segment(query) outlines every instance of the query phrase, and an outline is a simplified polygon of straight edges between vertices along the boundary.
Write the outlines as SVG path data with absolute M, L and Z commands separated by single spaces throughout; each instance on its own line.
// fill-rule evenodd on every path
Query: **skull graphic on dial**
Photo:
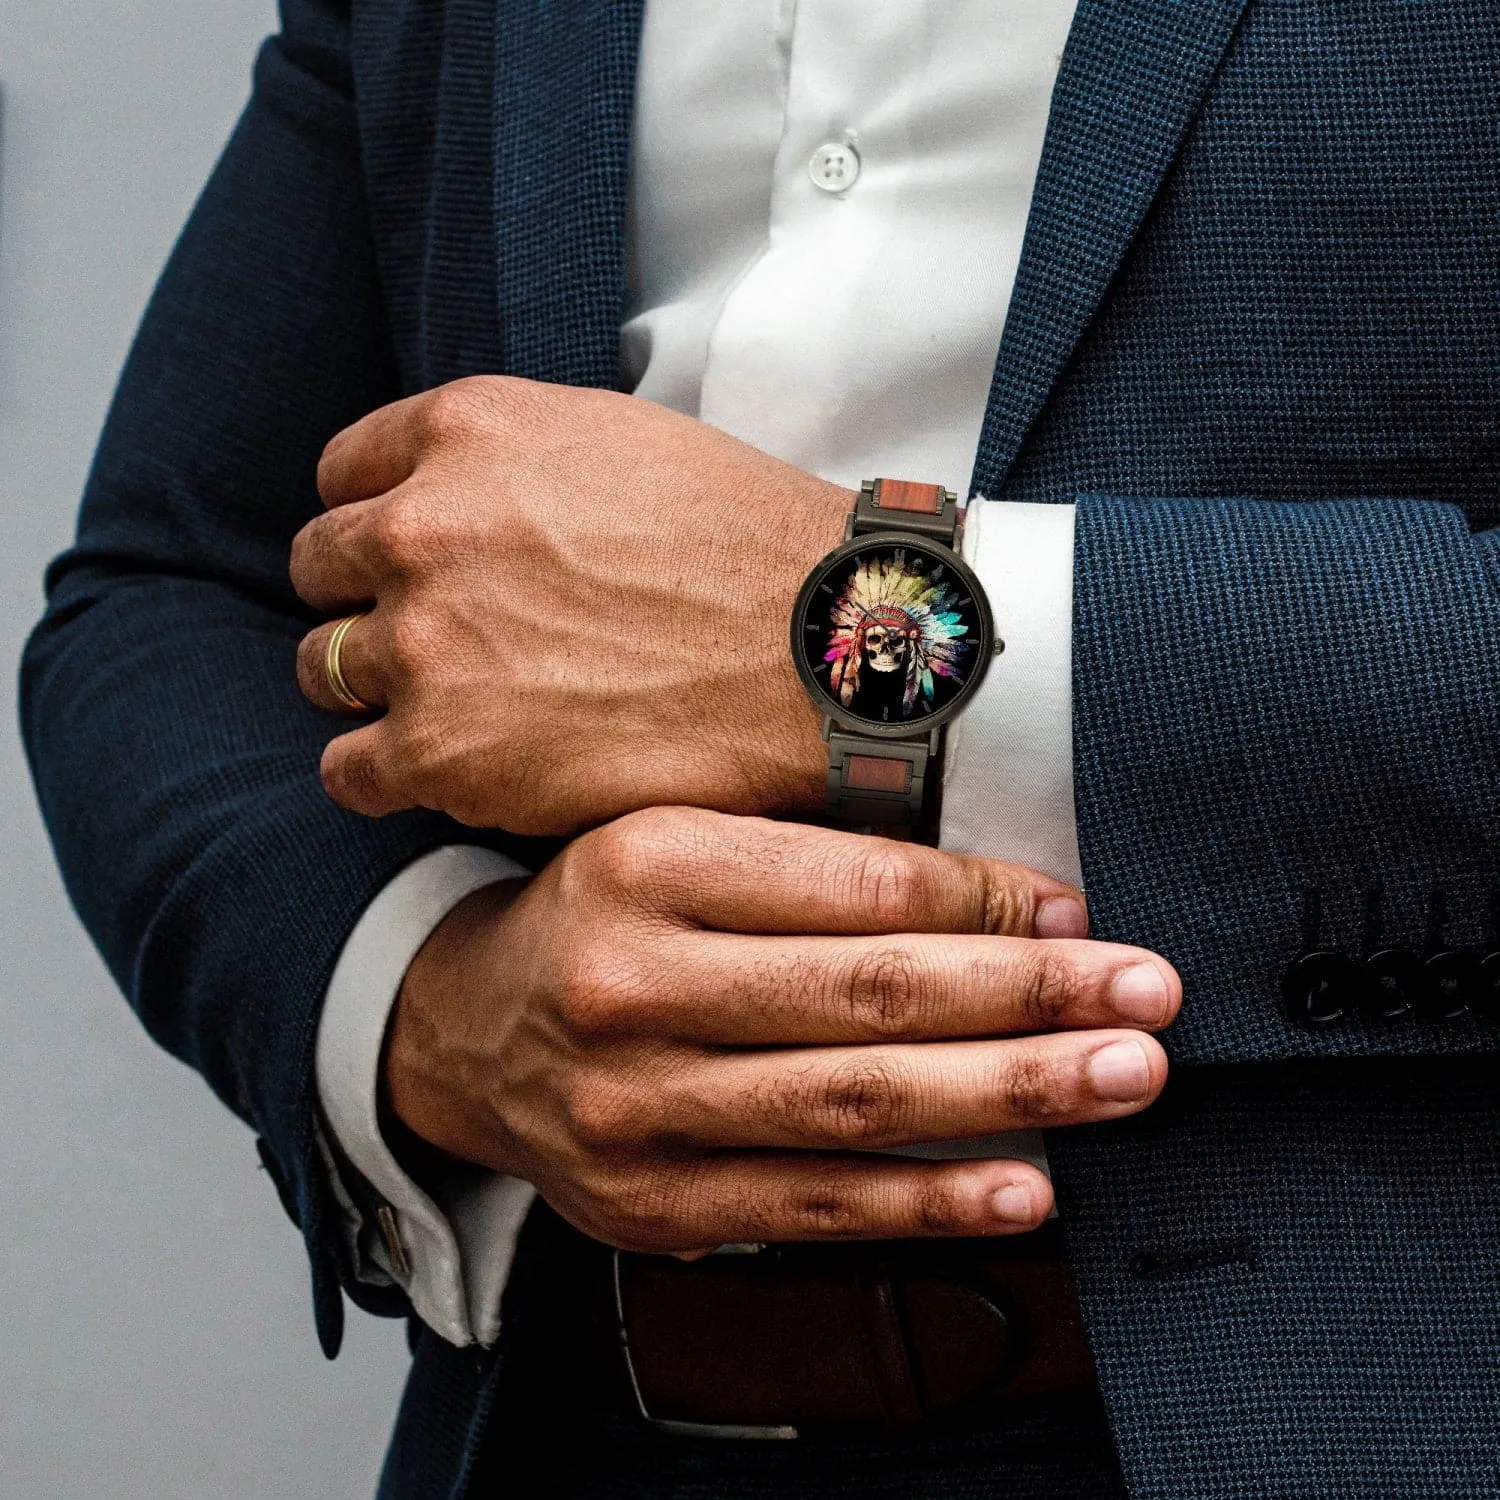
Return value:
M 791 616 L 792 656 L 805 685 L 831 721 L 894 738 L 946 722 L 969 698 L 984 675 L 993 647 L 994 625 L 978 579 L 951 549 L 915 536 L 890 537 L 854 537 L 823 559 L 807 578 Z
M 926 715 L 961 685 L 971 646 L 969 635 L 977 620 L 972 597 L 951 570 L 951 563 L 929 558 L 908 547 L 870 544 L 849 560 L 840 591 L 833 593 L 826 620 L 827 642 L 823 657 L 830 691 L 843 711 L 867 720 L 889 724 Z
M 864 632 L 863 642 L 866 662 L 873 671 L 890 673 L 904 670 L 909 644 L 906 632 L 898 627 L 876 622 Z

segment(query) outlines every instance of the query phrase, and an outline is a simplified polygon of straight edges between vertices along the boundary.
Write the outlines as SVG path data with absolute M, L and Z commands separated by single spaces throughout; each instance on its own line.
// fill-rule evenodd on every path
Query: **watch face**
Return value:
M 953 716 L 977 687 L 989 660 L 993 633 L 987 604 L 975 576 L 950 550 L 919 538 L 882 536 L 855 539 L 825 557 L 804 585 L 792 622 L 793 652 L 800 674 L 820 707 L 844 724 L 885 734 L 918 733 Z

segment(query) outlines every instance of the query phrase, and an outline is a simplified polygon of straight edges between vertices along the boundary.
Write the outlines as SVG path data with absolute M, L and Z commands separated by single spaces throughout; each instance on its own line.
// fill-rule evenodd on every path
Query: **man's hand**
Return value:
M 688 809 L 650 809 L 580 837 L 518 894 L 513 884 L 477 892 L 441 925 L 411 967 L 394 1015 L 384 1077 L 389 1105 L 410 1128 L 445 1152 L 528 1180 L 579 1229 L 621 1248 L 689 1253 L 727 1242 L 1004 1234 L 1034 1228 L 1051 1208 L 1051 1184 L 1033 1167 L 1013 1160 L 932 1161 L 862 1154 L 878 1148 L 1114 1118 L 1145 1108 L 1166 1081 L 1166 1054 L 1144 1031 L 1165 1026 L 1176 1015 L 1181 987 L 1169 964 L 1146 951 L 1081 940 L 1087 921 L 1076 891 L 1025 869 L 888 841 Z
M 637 397 L 479 376 L 375 412 L 329 444 L 318 475 L 328 513 L 308 524 L 293 544 L 292 581 L 306 602 L 331 616 L 373 609 L 347 632 L 340 665 L 351 691 L 385 715 L 331 742 L 323 760 L 324 783 L 337 802 L 370 816 L 423 805 L 475 824 L 534 834 L 568 834 L 646 805 L 689 804 L 733 812 L 794 812 L 820 808 L 825 767 L 817 720 L 792 666 L 787 640 L 790 606 L 810 566 L 838 542 L 853 496 L 704 425 Z M 331 624 L 309 634 L 299 655 L 299 681 L 312 702 L 337 710 L 325 673 Z

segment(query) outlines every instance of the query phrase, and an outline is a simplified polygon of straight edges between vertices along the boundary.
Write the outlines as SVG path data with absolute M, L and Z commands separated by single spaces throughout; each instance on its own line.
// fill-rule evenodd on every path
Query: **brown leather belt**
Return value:
M 1023 1239 L 842 1246 L 733 1247 L 694 1263 L 620 1252 L 613 1263 L 618 1331 L 636 1401 L 647 1420 L 663 1429 L 702 1436 L 790 1438 L 805 1430 L 874 1425 L 907 1430 L 1005 1397 L 1087 1391 L 1097 1384 L 1072 1277 L 1055 1225 Z

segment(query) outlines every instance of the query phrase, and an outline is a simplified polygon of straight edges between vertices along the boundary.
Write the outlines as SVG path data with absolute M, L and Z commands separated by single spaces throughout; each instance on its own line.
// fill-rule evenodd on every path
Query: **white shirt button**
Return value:
M 826 193 L 840 193 L 847 190 L 858 178 L 861 164 L 859 155 L 851 144 L 836 141 L 820 144 L 809 161 L 809 173 L 814 185 Z

